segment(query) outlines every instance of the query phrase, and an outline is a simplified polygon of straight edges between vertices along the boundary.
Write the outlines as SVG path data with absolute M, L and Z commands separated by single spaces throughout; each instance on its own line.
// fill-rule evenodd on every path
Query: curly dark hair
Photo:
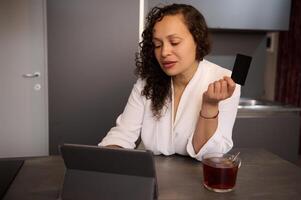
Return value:
M 140 49 L 136 56 L 136 75 L 147 82 L 141 94 L 152 101 L 152 107 L 153 115 L 160 118 L 162 109 L 166 103 L 166 100 L 171 98 L 170 84 L 171 84 L 170 77 L 161 69 L 154 52 L 153 35 L 153 30 L 154 26 L 157 22 L 162 20 L 164 16 L 182 14 L 184 18 L 184 22 L 192 35 L 196 44 L 196 59 L 200 61 L 210 52 L 210 43 L 207 25 L 203 16 L 199 11 L 192 6 L 183 4 L 172 4 L 162 7 L 154 7 L 149 13 L 146 19 L 145 29 L 142 34 L 142 40 L 139 44 Z

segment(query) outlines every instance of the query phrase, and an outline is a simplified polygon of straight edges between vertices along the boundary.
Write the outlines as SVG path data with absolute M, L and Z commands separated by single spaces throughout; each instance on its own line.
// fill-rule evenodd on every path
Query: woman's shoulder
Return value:
M 144 88 L 146 84 L 146 80 L 144 79 L 138 78 L 135 84 L 134 83 L 134 87 L 138 89 L 140 91 L 142 91 Z
M 146 101 L 146 97 L 142 94 L 145 86 L 146 84 L 146 80 L 144 79 L 138 78 L 134 84 L 132 89 L 132 93 L 134 93 L 138 95 L 143 99 Z
M 225 68 L 214 63 L 204 59 L 201 63 L 202 67 L 208 72 L 214 76 L 218 77 L 229 76 L 231 75 L 231 70 Z

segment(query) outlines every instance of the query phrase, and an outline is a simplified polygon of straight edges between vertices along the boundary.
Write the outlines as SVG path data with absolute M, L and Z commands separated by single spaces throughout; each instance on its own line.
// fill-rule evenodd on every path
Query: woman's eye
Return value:
M 172 47 L 173 46 L 177 46 L 180 42 L 171 42 Z
M 161 47 L 161 44 L 157 43 L 153 43 L 154 48 L 158 48 Z

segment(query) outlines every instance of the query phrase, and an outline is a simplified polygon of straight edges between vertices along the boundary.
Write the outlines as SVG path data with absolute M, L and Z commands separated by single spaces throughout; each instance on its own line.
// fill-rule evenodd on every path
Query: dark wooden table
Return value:
M 215 193 L 207 190 L 203 186 L 202 164 L 188 157 L 176 156 L 155 156 L 156 167 L 157 171 L 159 190 L 159 200 L 174 200 L 178 199 L 185 200 L 202 199 L 211 200 L 227 199 L 232 200 L 247 200 L 252 199 L 261 200 L 297 200 L 301 199 L 301 168 L 277 156 L 262 149 L 238 149 L 241 151 L 242 165 L 239 171 L 236 186 L 234 191 L 227 193 Z M 3 200 L 53 200 L 57 199 L 63 180 L 64 172 L 64 165 L 62 160 L 58 155 L 49 157 L 26 160 L 24 165 Z

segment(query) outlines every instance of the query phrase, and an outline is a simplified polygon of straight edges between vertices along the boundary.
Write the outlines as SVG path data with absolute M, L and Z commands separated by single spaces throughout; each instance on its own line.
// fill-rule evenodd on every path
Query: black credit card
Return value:
M 246 79 L 250 66 L 252 58 L 252 57 L 240 54 L 237 54 L 236 57 L 234 65 L 232 72 L 231 78 L 232 78 L 234 82 L 243 86 L 245 83 Z

